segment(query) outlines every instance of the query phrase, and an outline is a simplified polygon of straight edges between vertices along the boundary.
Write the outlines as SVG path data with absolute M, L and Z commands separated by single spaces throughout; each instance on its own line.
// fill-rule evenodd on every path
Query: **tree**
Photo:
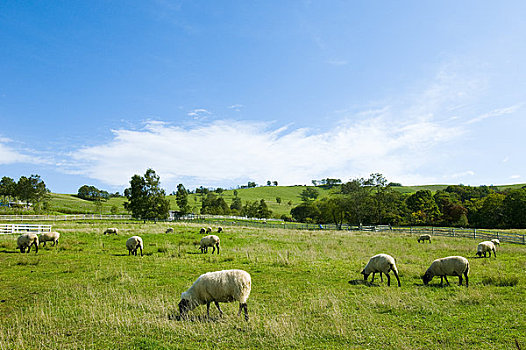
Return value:
M 281 197 L 276 197 L 276 202 L 279 204 L 281 204 L 282 200 Z
M 206 197 L 203 199 L 202 204 L 201 213 L 204 214 L 221 215 L 225 215 L 230 213 L 230 208 L 222 197 L 217 197 L 217 195 L 213 193 L 208 193 Z
M 299 194 L 302 200 L 302 201 L 307 202 L 313 200 L 314 200 L 319 196 L 319 192 L 315 188 L 311 188 L 309 187 L 305 189 Z
M 346 214 L 346 206 L 347 204 L 342 195 L 329 198 L 324 198 L 317 203 L 317 206 L 319 210 L 320 221 L 324 223 L 333 223 L 340 228 L 344 221 Z
M 125 209 L 132 213 L 133 218 L 145 220 L 151 220 L 166 219 L 169 214 L 169 201 L 165 198 L 166 196 L 165 191 L 160 188 L 160 179 L 153 169 L 148 169 L 144 176 L 136 175 L 133 176 L 130 181 L 130 187 L 125 189 L 124 193 L 128 201 L 124 203 Z
M 517 228 L 526 228 L 526 191 L 525 187 L 520 189 L 510 191 L 506 197 L 503 202 L 503 208 L 505 219 L 506 224 L 510 227 Z
M 406 199 L 406 203 L 408 208 L 411 212 L 412 223 L 417 224 L 434 224 L 440 216 L 440 212 L 438 207 L 436 203 L 430 190 L 420 190 L 410 196 Z
M 242 203 L 241 199 L 239 197 L 235 196 L 232 201 L 230 207 L 231 210 L 236 212 L 239 213 L 241 212 L 243 206 Z
M 272 212 L 268 207 L 265 202 L 264 199 L 261 199 L 258 206 L 256 216 L 258 218 L 270 218 L 272 213 Z
M 32 175 L 28 178 L 22 175 L 19 180 L 16 186 L 16 195 L 20 200 L 25 201 L 28 208 L 30 203 L 34 204 L 36 210 L 39 210 L 41 204 L 49 199 L 49 191 L 46 187 L 45 183 L 41 179 L 39 175 Z
M 320 211 L 318 207 L 312 202 L 304 202 L 299 205 L 291 209 L 290 213 L 294 220 L 301 222 L 317 222 L 320 217 Z
M 271 186 L 272 183 L 269 179 L 267 182 L 267 186 Z
M 368 215 L 370 215 L 372 211 L 372 202 L 370 192 L 370 186 L 365 184 L 369 183 L 362 178 L 352 180 L 342 185 L 341 192 L 344 196 L 346 204 L 346 216 L 349 223 L 358 225 L 362 225 L 365 221 Z
M 11 200 L 15 198 L 16 194 L 16 188 L 17 184 L 16 183 L 12 178 L 5 176 L 0 180 L 0 196 L 2 196 L 2 200 L 7 203 Z
M 183 184 L 179 184 L 177 187 L 176 198 L 176 202 L 182 214 L 186 214 L 190 212 L 190 207 L 188 203 L 188 193 Z
M 278 186 L 278 181 L 273 181 L 273 185 L 276 186 Z

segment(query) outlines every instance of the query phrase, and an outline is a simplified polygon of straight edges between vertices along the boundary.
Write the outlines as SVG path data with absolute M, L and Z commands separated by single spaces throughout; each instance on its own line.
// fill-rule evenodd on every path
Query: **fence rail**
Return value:
M 29 232 L 34 233 L 51 232 L 51 225 L 41 225 L 21 224 L 0 224 L 0 234 L 9 234 L 27 233 Z
M 73 215 L 0 215 L 0 221 L 58 221 L 81 220 L 127 220 L 131 219 L 131 215 L 106 215 L 84 214 L 77 214 Z

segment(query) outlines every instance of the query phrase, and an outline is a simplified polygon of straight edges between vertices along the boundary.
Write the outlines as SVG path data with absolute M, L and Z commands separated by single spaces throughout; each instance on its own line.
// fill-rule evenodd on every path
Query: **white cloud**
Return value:
M 489 112 L 476 117 L 471 119 L 466 122 L 466 124 L 470 124 L 477 123 L 489 118 L 492 118 L 514 113 L 519 110 L 522 106 L 523 105 L 521 102 L 520 104 L 516 104 L 508 107 L 503 108 L 495 109 Z
M 459 173 L 451 174 L 449 177 L 453 179 L 464 178 L 468 176 L 470 176 L 470 177 L 475 175 L 475 172 L 470 170 L 462 172 Z
M 12 141 L 7 138 L 0 137 L 0 165 L 12 164 L 19 163 L 42 163 L 42 161 L 36 157 L 25 154 L 22 153 L 11 146 L 7 145 Z
M 514 180 L 522 178 L 521 177 L 521 175 L 517 175 L 519 174 L 510 176 L 510 179 L 514 179 Z
M 212 113 L 205 109 L 194 109 L 186 114 L 194 119 L 199 119 L 207 116 L 212 114 Z

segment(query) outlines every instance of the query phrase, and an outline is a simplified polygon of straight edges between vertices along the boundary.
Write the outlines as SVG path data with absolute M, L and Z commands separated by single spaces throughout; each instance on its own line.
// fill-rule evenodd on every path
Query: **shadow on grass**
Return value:
M 113 256 L 127 256 L 130 254 L 121 253 L 123 254 L 110 254 Z
M 351 280 L 347 282 L 351 285 L 363 285 L 371 287 L 377 287 L 380 285 L 378 284 L 372 283 L 369 281 L 368 281 L 361 279 L 354 279 L 356 280 Z
M 169 320 L 192 322 L 216 322 L 220 321 L 220 317 L 208 317 L 204 315 L 198 315 L 196 316 L 192 315 L 188 315 L 185 317 L 181 317 L 181 315 L 177 314 L 169 314 L 168 317 Z
M 12 254 L 19 253 L 21 252 L 15 250 L 15 251 L 6 250 L 2 250 L 1 252 L 0 250 L 0 253 L 8 254 Z

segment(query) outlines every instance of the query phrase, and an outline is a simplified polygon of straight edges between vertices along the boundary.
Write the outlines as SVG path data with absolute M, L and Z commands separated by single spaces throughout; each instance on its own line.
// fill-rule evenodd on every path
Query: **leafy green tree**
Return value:
M 44 182 L 39 175 L 32 175 L 28 178 L 22 175 L 19 180 L 16 186 L 16 197 L 23 201 L 25 201 L 28 208 L 30 203 L 34 204 L 37 211 L 39 209 L 43 202 L 49 200 L 49 191 L 46 186 Z
M 411 212 L 412 222 L 414 224 L 434 224 L 440 216 L 440 212 L 438 207 L 436 203 L 430 190 L 420 190 L 406 198 L 406 203 L 408 208 Z
M 272 212 L 268 207 L 264 200 L 265 199 L 261 199 L 258 206 L 256 216 L 258 218 L 270 218 L 272 213 Z
M 276 197 L 276 202 L 279 204 L 281 204 L 282 200 L 281 197 Z
M 346 204 L 346 219 L 350 224 L 361 225 L 366 222 L 372 211 L 373 204 L 370 191 L 370 186 L 367 181 L 362 178 L 352 180 L 342 185 L 341 192 L 344 196 Z
M 335 223 L 340 229 L 345 219 L 347 210 L 346 206 L 348 204 L 342 196 L 334 196 L 336 197 L 324 198 L 316 203 L 317 207 L 319 211 L 319 219 L 320 223 Z
M 305 202 L 316 200 L 319 195 L 319 191 L 317 189 L 309 187 L 305 188 L 300 194 L 301 199 L 304 203 Z
M 292 217 L 293 217 L 295 221 L 304 222 L 318 222 L 320 215 L 320 211 L 317 205 L 312 202 L 304 202 L 299 205 L 291 209 L 290 213 Z
M 526 188 L 519 189 L 510 191 L 506 197 L 503 201 L 503 209 L 504 213 L 505 221 L 508 227 L 515 228 L 526 228 Z
M 160 179 L 153 169 L 148 169 L 145 174 L 144 177 L 136 174 L 130 179 L 130 187 L 125 189 L 124 193 L 128 201 L 124 203 L 125 209 L 132 213 L 133 218 L 145 220 L 162 220 L 167 218 L 169 214 L 169 201 L 165 198 L 166 196 L 165 191 L 160 188 Z
M 225 215 L 230 214 L 230 209 L 228 205 L 222 197 L 217 197 L 216 193 L 208 193 L 206 197 L 202 201 L 201 213 L 204 214 L 221 215 Z
M 230 207 L 230 208 L 232 211 L 236 211 L 239 214 L 243 207 L 241 199 L 239 197 L 235 196 L 232 201 Z
M 176 198 L 176 202 L 182 214 L 186 214 L 190 212 L 191 211 L 190 207 L 188 203 L 188 192 L 183 185 L 184 184 L 179 184 L 177 187 Z
M 16 196 L 16 190 L 17 184 L 12 178 L 5 176 L 0 180 L 0 196 L 2 196 L 2 201 L 6 203 L 6 204 L 10 201 L 14 199 Z

